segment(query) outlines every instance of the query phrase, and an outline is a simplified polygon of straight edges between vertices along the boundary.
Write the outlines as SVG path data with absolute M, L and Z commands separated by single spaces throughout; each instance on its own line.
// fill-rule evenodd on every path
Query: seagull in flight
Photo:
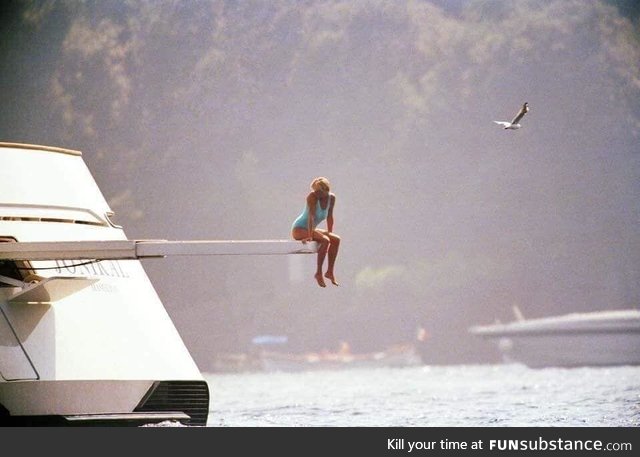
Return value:
M 511 122 L 501 121 L 492 121 L 495 123 L 502 126 L 505 129 L 509 129 L 513 130 L 520 129 L 521 127 L 520 121 L 529 110 L 528 103 L 529 102 L 525 102 L 517 114 Z

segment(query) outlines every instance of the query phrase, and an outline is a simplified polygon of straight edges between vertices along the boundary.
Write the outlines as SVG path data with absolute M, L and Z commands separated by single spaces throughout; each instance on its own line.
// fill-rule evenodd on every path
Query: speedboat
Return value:
M 505 362 L 522 363 L 532 368 L 555 367 L 640 365 L 640 310 L 635 309 L 614 310 L 576 313 L 533 319 L 526 319 L 518 312 L 519 318 L 512 322 L 470 327 L 470 333 L 479 337 L 492 340 L 496 342 Z

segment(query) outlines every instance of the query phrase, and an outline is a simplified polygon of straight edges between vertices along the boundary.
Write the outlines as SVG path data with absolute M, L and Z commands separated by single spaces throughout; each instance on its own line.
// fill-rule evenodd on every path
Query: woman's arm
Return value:
M 313 239 L 313 233 L 314 221 L 316 210 L 316 205 L 317 199 L 315 193 L 311 192 L 307 197 L 307 204 L 309 208 L 308 221 L 308 239 L 311 240 Z
M 336 199 L 335 195 L 334 194 L 330 194 L 329 199 L 330 199 L 329 204 L 329 211 L 327 217 L 327 228 L 330 233 L 334 232 L 333 231 L 334 220 L 333 215 L 333 210 L 335 205 Z

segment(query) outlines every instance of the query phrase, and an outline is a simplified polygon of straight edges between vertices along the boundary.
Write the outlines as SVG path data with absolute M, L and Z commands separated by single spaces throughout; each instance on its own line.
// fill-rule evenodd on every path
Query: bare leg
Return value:
M 335 278 L 334 272 L 334 268 L 335 262 L 339 249 L 340 241 L 340 237 L 333 233 L 326 230 L 318 229 L 314 232 L 320 232 L 321 235 L 325 237 L 329 240 L 328 257 L 328 265 L 327 270 L 324 276 L 331 280 L 332 284 L 338 286 L 339 284 Z
M 328 251 L 329 250 L 330 242 L 329 238 L 314 230 L 314 239 L 318 244 L 317 264 L 317 268 L 316 272 L 314 276 L 320 287 L 326 287 L 322 274 L 323 264 Z
M 312 232 L 312 239 L 318 243 L 317 260 L 317 268 L 314 277 L 320 287 L 326 287 L 322 274 L 322 267 L 329 248 L 330 239 L 318 230 Z M 301 228 L 294 228 L 292 231 L 292 237 L 296 240 L 303 240 L 309 238 L 308 231 Z
M 326 272 L 325 277 L 331 280 L 332 284 L 338 286 L 339 284 L 335 278 L 334 271 L 334 267 L 336 258 L 338 253 L 340 242 L 340 237 L 336 235 L 331 233 L 326 235 L 330 238 L 330 244 L 328 252 L 328 267 Z

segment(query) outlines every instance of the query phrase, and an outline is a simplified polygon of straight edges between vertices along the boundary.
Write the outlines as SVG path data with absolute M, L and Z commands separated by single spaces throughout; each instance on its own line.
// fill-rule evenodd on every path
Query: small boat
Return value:
M 522 363 L 532 368 L 553 367 L 640 365 L 640 310 L 634 309 L 617 310 L 576 313 L 533 319 L 524 319 L 520 313 L 516 312 L 518 319 L 510 323 L 470 327 L 469 332 L 474 335 L 495 341 L 506 363 Z

